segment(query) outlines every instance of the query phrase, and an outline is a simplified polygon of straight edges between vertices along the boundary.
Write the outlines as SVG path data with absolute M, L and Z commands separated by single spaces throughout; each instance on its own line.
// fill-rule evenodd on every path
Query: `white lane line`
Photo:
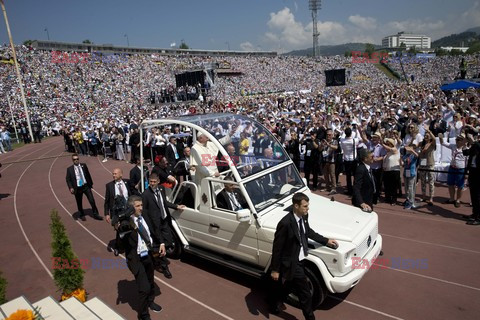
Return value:
M 105 170 L 111 174 L 113 173 L 105 167 L 102 161 L 101 162 L 98 156 L 97 159 L 99 163 Z
M 233 319 L 221 313 L 217 313 L 216 310 L 206 305 L 194 298 L 174 287 L 166 282 L 155 276 L 155 279 L 168 287 L 191 300 L 220 315 L 228 319 Z M 448 284 L 462 287 L 474 290 L 480 291 L 480 289 L 473 287 L 449 281 L 441 279 L 418 274 L 402 270 L 386 267 L 394 271 L 400 271 L 409 274 L 441 282 Z M 383 312 L 375 309 L 358 304 L 353 302 L 329 295 L 329 296 L 337 300 L 346 302 L 347 303 L 372 312 L 380 314 L 393 319 L 403 320 L 404 319 Z M 108 245 L 98 238 L 79 222 L 76 222 L 81 226 L 95 238 L 106 246 Z M 99 193 L 93 189 L 92 190 L 96 193 L 103 199 L 105 198 Z M 69 211 L 59 202 L 68 214 L 71 215 Z M 476 253 L 480 253 L 478 252 L 466 249 L 463 250 L 472 252 Z M 462 249 L 463 248 L 449 247 L 450 248 L 462 250 Z M 437 245 L 437 244 L 425 242 L 427 244 Z M 53 189 L 50 183 L 50 186 L 53 193 Z M 49 173 L 49 182 L 50 180 L 50 171 Z M 396 237 L 402 239 L 404 238 L 398 237 Z M 125 258 L 122 254 L 121 256 Z M 58 199 L 55 194 L 58 202 Z M 57 160 L 56 158 L 54 162 Z
M 389 269 L 393 271 L 403 272 L 404 273 L 420 277 L 427 279 L 436 281 L 451 285 L 473 290 L 478 291 L 480 291 L 480 288 L 470 286 L 450 281 L 437 278 L 420 274 L 411 272 L 404 270 L 399 269 L 374 263 L 374 265 L 376 265 L 381 269 Z
M 403 320 L 403 318 L 400 318 L 383 312 L 375 309 L 358 304 L 347 300 L 336 297 L 331 295 L 326 295 L 329 297 L 334 299 L 338 301 L 344 302 L 355 306 L 372 312 L 385 316 L 389 318 L 399 320 Z
M 15 187 L 14 196 L 14 208 L 15 214 L 18 224 L 25 239 L 30 248 L 35 256 L 39 262 L 43 267 L 49 276 L 53 279 L 53 275 L 52 274 L 45 264 L 41 259 L 37 252 L 34 248 L 27 235 L 26 234 L 22 224 L 19 217 L 17 207 L 17 192 L 19 184 L 21 180 L 24 175 L 28 170 L 36 161 L 32 161 L 24 170 L 18 179 Z M 50 150 L 43 154 L 42 155 L 42 156 L 50 152 Z
M 19 158 L 16 159 L 19 160 L 23 159 L 28 156 L 36 152 L 41 151 L 47 148 L 50 148 L 50 146 L 45 146 L 45 147 L 38 149 L 26 154 L 23 156 Z M 4 167 L 2 165 L 2 170 L 0 170 L 0 173 L 2 173 L 10 167 L 16 163 L 10 163 Z M 2 162 L 6 162 L 3 158 Z M 32 161 L 34 161 L 33 159 Z
M 222 317 L 229 320 L 234 320 L 234 319 L 207 305 L 198 300 L 184 292 L 174 287 L 166 282 L 165 282 L 156 276 L 155 275 L 155 279 L 159 282 L 192 301 Z M 61 202 L 54 191 L 51 181 L 51 173 L 53 166 L 57 159 L 55 159 L 52 163 L 49 170 L 48 177 L 50 189 L 57 201 L 60 205 L 65 211 L 68 215 L 73 216 L 72 214 Z M 106 247 L 108 246 L 104 241 L 99 238 L 92 232 L 77 220 L 76 223 L 80 226 L 95 239 Z M 124 255 L 119 255 L 123 258 L 126 259 Z M 103 200 L 105 198 L 99 194 L 99 195 Z
M 433 246 L 437 246 L 445 248 L 463 251 L 473 253 L 480 254 L 480 251 L 471 250 L 458 247 L 443 245 L 441 244 L 428 242 L 424 241 L 416 240 L 408 238 L 391 235 L 381 233 L 382 236 L 385 236 L 398 239 L 411 241 L 414 242 L 431 245 Z

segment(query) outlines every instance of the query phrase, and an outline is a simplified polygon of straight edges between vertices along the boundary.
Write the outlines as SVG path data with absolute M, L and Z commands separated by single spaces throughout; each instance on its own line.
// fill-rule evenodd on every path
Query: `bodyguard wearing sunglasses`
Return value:
M 75 195 L 79 216 L 82 221 L 86 221 L 85 215 L 82 202 L 83 198 L 83 194 L 85 194 L 92 208 L 93 214 L 94 219 L 99 220 L 104 220 L 99 214 L 91 189 L 93 185 L 93 182 L 87 166 L 86 164 L 79 162 L 79 156 L 75 152 L 72 156 L 73 165 L 67 168 L 66 181 L 68 187 L 71 193 Z

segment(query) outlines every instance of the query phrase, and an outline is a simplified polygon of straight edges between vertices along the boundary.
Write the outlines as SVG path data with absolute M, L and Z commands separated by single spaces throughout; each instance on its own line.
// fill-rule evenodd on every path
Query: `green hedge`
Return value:
M 6 297 L 6 293 L 7 281 L 3 276 L 1 270 L 0 273 L 0 305 L 6 302 L 7 302 Z
M 50 229 L 52 237 L 52 258 L 61 258 L 63 262 L 65 259 L 68 261 L 67 266 L 75 259 L 78 259 L 72 249 L 70 241 L 67 235 L 66 230 L 57 212 L 54 208 L 50 214 L 51 220 Z M 57 287 L 62 293 L 67 295 L 80 288 L 83 288 L 84 270 L 80 268 L 72 268 L 66 267 L 61 263 L 59 267 L 54 269 L 54 280 Z

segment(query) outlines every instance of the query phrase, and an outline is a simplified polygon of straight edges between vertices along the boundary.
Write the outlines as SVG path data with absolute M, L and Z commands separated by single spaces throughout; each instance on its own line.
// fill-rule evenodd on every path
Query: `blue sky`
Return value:
M 130 46 L 168 48 L 173 43 L 180 44 L 183 39 L 190 47 L 200 49 L 263 50 L 272 50 L 283 52 L 312 46 L 312 24 L 307 0 L 183 0 L 132 0 L 4 0 L 15 44 L 28 39 L 47 39 L 47 27 L 51 40 L 80 42 L 86 39 L 102 44 L 126 45 L 128 36 Z M 432 40 L 473 27 L 480 26 L 480 0 L 323 0 L 318 16 L 320 36 L 320 44 L 339 44 L 349 42 L 370 42 L 380 44 L 382 37 L 402 31 L 421 33 L 431 36 Z M 7 33 L 3 18 L 0 24 L 0 43 L 7 43 Z

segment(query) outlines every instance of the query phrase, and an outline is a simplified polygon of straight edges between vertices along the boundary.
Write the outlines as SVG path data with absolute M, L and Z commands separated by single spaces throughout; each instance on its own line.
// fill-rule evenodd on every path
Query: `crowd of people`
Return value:
M 431 207 L 435 200 L 436 165 L 442 160 L 435 157 L 435 150 L 444 147 L 451 151 L 447 182 L 449 193 L 448 203 L 460 207 L 467 173 L 473 212 L 466 223 L 480 226 L 480 192 L 479 91 L 471 90 L 444 93 L 440 89 L 440 83 L 457 77 L 459 57 L 435 57 L 420 65 L 404 64 L 402 71 L 413 81 L 406 83 L 390 78 L 371 63 L 352 63 L 349 58 L 337 56 L 316 58 L 284 56 L 267 57 L 249 56 L 202 57 L 198 56 L 132 55 L 126 60 L 107 63 L 51 63 L 51 52 L 20 46 L 17 51 L 36 143 L 41 143 L 42 136 L 63 135 L 66 151 L 71 152 L 73 165 L 67 169 L 66 179 L 69 190 L 76 198 L 80 220 L 86 220 L 81 198 L 85 194 L 91 205 L 94 219 L 103 220 L 91 192 L 93 181 L 85 164 L 80 163 L 80 155 L 102 157 L 104 161 L 125 161 L 134 164 L 127 181 L 119 168 L 113 170 L 113 180 L 106 185 L 104 209 L 105 220 L 119 229 L 121 222 L 113 220 L 116 197 L 122 198 L 133 206 L 138 236 L 127 236 L 124 244 L 130 269 L 134 272 L 139 288 L 140 299 L 139 318 L 149 319 L 148 310 L 161 311 L 161 307 L 153 302 L 153 270 L 156 263 L 167 278 L 172 278 L 165 255 L 170 240 L 168 234 L 169 207 L 181 211 L 185 206 L 168 202 L 165 190 L 194 174 L 197 183 L 205 176 L 219 176 L 222 168 L 216 165 L 207 166 L 199 156 L 204 149 L 215 156 L 218 152 L 205 136 L 197 135 L 195 142 L 189 128 L 166 125 L 150 127 L 141 136 L 139 126 L 143 120 L 211 113 L 240 114 L 259 122 L 264 126 L 252 125 L 253 121 L 211 121 L 204 126 L 215 138 L 228 140 L 226 150 L 230 157 L 247 165 L 251 158 L 260 155 L 266 159 L 276 159 L 286 151 L 313 191 L 319 189 L 331 195 L 342 192 L 352 197 L 352 204 L 370 212 L 380 200 L 395 206 L 401 203 L 407 211 L 417 207 L 416 186 L 421 183 L 421 200 Z M 10 63 L 1 63 L 0 68 L 2 97 L 11 99 L 0 107 L 0 153 L 11 151 L 12 134 L 18 134 L 25 143 L 32 143 L 14 69 Z M 228 66 L 234 76 L 216 76 L 214 86 L 175 89 L 175 74 L 215 63 Z M 347 85 L 339 87 L 326 87 L 323 70 L 347 68 Z M 218 201 L 221 206 L 235 210 L 245 206 L 239 198 L 232 197 L 233 185 L 226 183 Z M 308 209 L 308 196 L 293 199 L 294 213 L 302 216 Z M 140 152 L 155 165 L 145 174 L 146 180 L 141 179 Z M 265 129 L 277 137 L 276 142 L 265 139 Z M 335 241 L 318 236 L 320 243 L 335 245 Z M 2 46 L 3 56 L 10 56 L 10 49 Z M 307 306 L 304 311 L 307 318 L 314 318 Z M 345 174 L 345 187 L 341 187 L 340 174 Z M 118 242 L 111 247 L 117 254 L 120 247 Z M 469 62 L 475 61 L 479 57 L 467 56 Z M 275 268 L 272 278 L 279 277 Z
M 171 135 L 189 134 L 180 128 L 161 127 L 149 129 L 141 138 L 137 127 L 143 120 L 205 113 L 228 112 L 246 115 L 259 121 L 269 130 L 274 133 L 300 169 L 304 168 L 304 173 L 312 190 L 325 189 L 332 195 L 338 192 L 339 174 L 344 173 L 347 179 L 344 192 L 354 195 L 353 181 L 359 149 L 373 150 L 372 172 L 378 187 L 373 201 L 377 202 L 385 184 L 385 201 L 395 205 L 402 194 L 406 194 L 405 209 L 417 207 L 413 193 L 417 180 L 422 184 L 422 199 L 432 205 L 434 197 L 435 165 L 434 150 L 441 147 L 437 138 L 446 138 L 444 143 L 453 142 L 457 137 L 465 142 L 458 149 L 466 148 L 472 144 L 467 138 L 476 139 L 480 100 L 478 91 L 473 90 L 445 93 L 438 88 L 445 79 L 454 79 L 458 73 L 459 57 L 434 57 L 421 64 L 404 64 L 405 73 L 416 80 L 408 84 L 389 78 L 371 63 L 352 63 L 348 58 L 339 56 L 316 58 L 283 56 L 269 57 L 205 57 L 193 56 L 133 55 L 123 62 L 74 64 L 49 63 L 52 53 L 21 46 L 18 51 L 29 109 L 36 131 L 48 135 L 64 134 L 67 150 L 83 155 L 102 156 L 104 161 L 111 159 L 135 163 L 142 139 L 145 155 L 153 159 L 165 153 Z M 183 102 L 167 94 L 175 83 L 175 73 L 197 68 L 217 62 L 241 73 L 236 76 L 217 76 L 214 85 L 205 99 Z M 1 84 L 4 95 L 9 95 L 12 108 L 2 107 L 2 148 L 8 151 L 13 119 L 17 119 L 19 131 L 25 142 L 30 142 L 13 67 L 9 64 L 0 64 L 0 70 L 3 80 Z M 326 87 L 322 70 L 347 67 L 349 81 L 345 87 Z M 453 180 L 449 179 L 450 201 L 456 206 L 460 205 L 462 184 L 456 180 L 452 193 Z M 467 74 L 475 74 L 474 64 L 479 57 L 465 56 L 471 67 Z M 251 145 L 255 133 L 248 132 L 241 138 Z M 164 103 L 152 103 L 151 92 L 156 92 Z M 177 141 L 180 157 L 186 140 L 182 137 Z M 411 166 L 410 177 L 400 170 L 407 164 Z M 399 174 L 404 178 L 406 190 L 401 191 Z M 452 163 L 451 168 L 465 168 L 466 164 Z M 9 54 L 9 48 L 3 48 L 4 56 Z M 452 149 L 452 160 L 459 152 Z

